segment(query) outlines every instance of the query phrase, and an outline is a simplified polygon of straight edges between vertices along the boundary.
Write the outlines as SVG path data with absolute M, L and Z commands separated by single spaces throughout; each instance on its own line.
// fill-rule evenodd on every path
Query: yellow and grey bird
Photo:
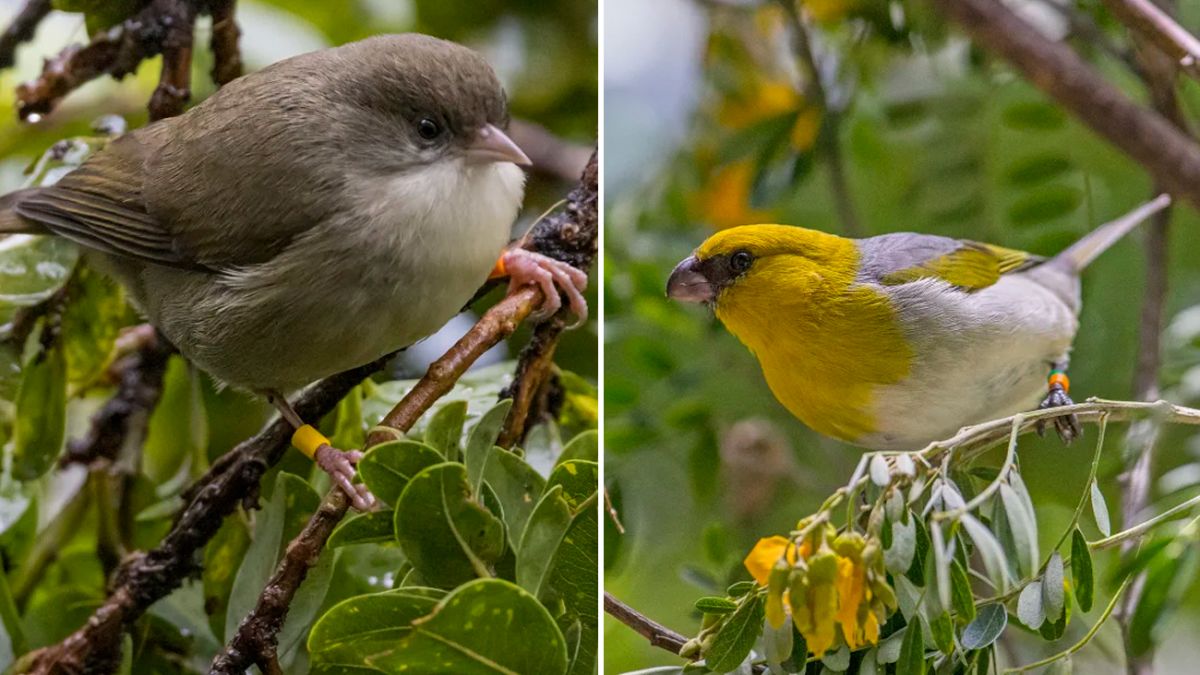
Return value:
M 964 426 L 1032 409 L 1070 404 L 1066 368 L 1081 305 L 1080 273 L 1090 262 L 1143 221 L 1171 203 L 1164 194 L 1115 221 L 1099 227 L 1056 256 L 1047 258 L 993 245 L 926 234 L 896 233 L 856 240 L 786 225 L 750 225 L 724 230 L 710 237 L 671 273 L 666 290 L 670 299 L 710 304 L 719 320 L 756 355 L 771 391 L 788 410 L 816 432 L 874 450 L 911 450 L 950 436 Z M 1080 433 L 1073 415 L 1054 420 L 1060 435 L 1068 442 Z

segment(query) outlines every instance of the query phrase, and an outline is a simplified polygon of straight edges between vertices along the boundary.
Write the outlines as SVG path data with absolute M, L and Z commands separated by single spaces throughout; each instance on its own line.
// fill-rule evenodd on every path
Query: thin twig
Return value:
M 604 595 L 604 606 L 605 612 L 647 639 L 650 645 L 677 655 L 687 641 L 686 637 L 650 619 L 623 602 L 610 593 L 606 591 Z
M 1150 0 L 1105 0 L 1105 4 L 1120 21 L 1142 35 L 1173 60 L 1175 64 L 1194 78 L 1200 79 L 1200 40 L 1178 24 L 1168 12 Z
M 49 13 L 52 9 L 51 0 L 28 0 L 23 7 L 0 37 L 0 69 L 11 67 L 15 62 L 15 51 L 19 45 L 32 39 L 38 25 Z

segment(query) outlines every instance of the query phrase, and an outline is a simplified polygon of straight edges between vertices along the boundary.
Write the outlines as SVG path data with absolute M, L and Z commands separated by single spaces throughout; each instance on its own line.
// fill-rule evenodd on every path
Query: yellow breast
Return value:
M 763 262 L 771 268 L 758 270 L 728 289 L 715 305 L 718 318 L 756 355 L 773 394 L 790 412 L 815 431 L 852 443 L 878 430 L 872 407 L 873 392 L 879 387 L 899 382 L 908 375 L 914 355 L 887 296 L 868 287 L 855 285 L 853 270 L 857 268 L 857 249 L 851 248 L 839 252 L 839 264 L 817 267 L 788 265 L 785 256 Z

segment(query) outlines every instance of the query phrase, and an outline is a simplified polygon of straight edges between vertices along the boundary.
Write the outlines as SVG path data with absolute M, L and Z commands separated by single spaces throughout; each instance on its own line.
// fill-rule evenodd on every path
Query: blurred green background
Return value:
M 862 451 L 812 434 L 782 408 L 768 391 L 753 357 L 705 309 L 667 302 L 663 287 L 672 267 L 717 228 L 773 221 L 847 234 L 831 192 L 830 145 L 844 166 L 858 236 L 907 230 L 965 237 L 1050 255 L 1098 224 L 1124 213 L 1151 196 L 1146 173 L 1005 66 L 972 47 L 922 1 L 802 0 L 826 97 L 838 124 L 810 93 L 779 6 L 771 2 L 609 0 L 605 7 L 606 308 L 605 349 L 606 482 L 627 532 L 621 536 L 610 523 L 605 536 L 606 589 L 652 618 L 690 637 L 699 629 L 692 601 L 746 575 L 739 562 L 758 537 L 785 532 L 849 479 Z M 1070 369 L 1075 397 L 1131 398 L 1145 265 L 1138 235 L 1098 259 L 1084 278 L 1084 309 Z M 1171 230 L 1170 287 L 1162 380 L 1166 399 L 1200 404 L 1200 220 L 1187 205 L 1176 210 Z M 1128 95 L 1145 102 L 1145 88 L 1125 64 L 1105 49 L 1127 55 L 1131 41 L 1098 0 L 1027 0 L 1009 3 L 1051 37 L 1065 39 Z M 1094 426 L 1080 443 L 1064 448 L 1055 438 L 1022 440 L 1021 465 L 1038 509 L 1044 548 L 1052 545 L 1084 488 Z M 1159 443 L 1152 496 L 1157 510 L 1193 493 L 1200 480 L 1200 437 L 1172 428 Z M 681 662 L 607 617 L 605 672 L 615 673 Z M 1183 614 L 1168 627 L 1157 664 L 1161 673 L 1194 672 L 1200 594 L 1191 588 Z M 1124 672 L 1118 630 L 1111 621 L 1075 661 L 1076 673 Z M 1117 520 L 1125 426 L 1110 431 L 1100 478 Z M 1099 611 L 1095 610 L 1053 646 L 1013 641 L 1006 645 L 1010 665 L 1072 645 Z M 1179 84 L 1184 112 L 1194 122 L 1200 118 L 1200 86 L 1184 77 Z M 1066 17 L 1089 21 L 1104 39 L 1077 39 Z M 1181 2 L 1185 27 L 1200 30 L 1200 5 Z
M 0 670 L 7 669 L 15 653 L 56 642 L 78 628 L 105 595 L 106 577 L 116 561 L 103 558 L 102 541 L 119 518 L 126 549 L 153 547 L 169 528 L 183 488 L 204 471 L 210 460 L 257 431 L 270 412 L 262 401 L 214 385 L 175 356 L 168 368 L 161 402 L 150 419 L 146 442 L 119 468 L 67 466 L 30 480 L 14 480 L 9 442 L 16 386 L 23 374 L 20 347 L 0 347 L 0 436 L 7 445 L 0 481 L 0 610 L 5 630 L 0 631 Z M 387 32 L 421 31 L 463 43 L 484 53 L 506 86 L 513 119 L 546 129 L 569 162 L 553 171 L 536 171 L 529 180 L 524 211 L 513 228 L 516 237 L 567 194 L 595 145 L 598 127 L 597 3 L 593 0 L 242 0 L 236 4 L 242 54 L 248 71 L 296 54 Z M 17 122 L 13 88 L 41 72 L 42 60 L 88 38 L 83 14 L 55 11 L 41 24 L 33 41 L 19 48 L 17 66 L 0 73 L 0 142 L 0 194 L 21 186 L 38 158 L 60 139 L 93 135 L 90 124 L 101 115 L 120 114 L 132 129 L 146 123 L 146 104 L 158 80 L 160 59 L 145 61 L 135 75 L 118 82 L 105 76 L 70 94 L 55 111 L 33 126 Z M 190 583 L 158 604 L 134 627 L 132 673 L 203 672 L 232 627 L 224 625 L 231 583 L 241 564 L 253 515 L 232 515 L 210 549 L 234 555 L 206 573 L 204 584 Z M 71 370 L 65 437 L 78 439 L 88 428 L 89 418 L 114 391 L 102 371 L 118 328 L 138 321 L 115 288 L 90 275 L 81 285 L 92 296 L 70 299 L 86 329 L 64 339 Z M 531 462 L 547 471 L 565 440 L 596 423 L 597 311 L 587 325 L 564 335 L 554 358 L 563 369 L 566 404 L 558 424 L 540 425 L 524 445 Z M 338 435 L 350 445 L 395 402 L 416 375 L 474 323 L 468 312 L 444 331 L 407 351 L 390 373 L 362 387 L 336 414 Z M 0 251 L 0 323 L 62 285 L 75 256 L 69 244 L 21 241 Z M 399 563 L 386 549 L 348 546 L 329 582 L 322 609 L 348 596 L 392 586 Z M 491 406 L 513 369 L 512 359 L 528 337 L 528 327 L 489 354 L 449 398 L 470 399 L 472 417 Z M 211 94 L 210 20 L 202 18 L 195 37 L 192 105 Z M 288 452 L 281 469 L 308 478 L 313 466 L 296 452 Z M 0 0 L 0 26 L 6 26 L 23 1 Z M 289 663 L 288 673 L 307 671 L 302 653 Z M 268 498 L 280 468 L 263 478 L 264 498 Z M 56 0 L 55 7 L 97 6 L 71 0 Z M 83 360 L 91 370 L 83 378 L 76 372 Z M 593 284 L 588 297 L 595 307 L 598 284 Z M 318 491 L 326 487 L 319 476 L 311 481 Z M 252 597 L 234 601 L 248 607 Z

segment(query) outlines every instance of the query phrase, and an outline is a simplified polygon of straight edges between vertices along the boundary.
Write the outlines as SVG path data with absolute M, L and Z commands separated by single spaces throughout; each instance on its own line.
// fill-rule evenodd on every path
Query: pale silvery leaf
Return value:
M 902 575 L 910 568 L 915 554 L 916 538 L 914 516 L 910 516 L 906 523 L 898 519 L 892 522 L 892 545 L 884 551 L 884 560 L 886 569 L 893 574 Z
M 1065 600 L 1064 577 L 1064 567 L 1062 557 L 1056 550 L 1049 559 L 1043 576 L 1042 593 L 1046 619 L 1053 623 L 1058 621 L 1064 609 Z
M 1019 569 L 1022 575 L 1029 575 L 1036 571 L 1040 557 L 1038 547 L 1037 525 L 1036 520 L 1032 519 L 1016 490 L 1008 484 L 1001 484 L 1000 489 L 1002 503 L 1009 523 Z
M 1030 583 L 1023 589 L 1018 599 L 1017 614 L 1020 621 L 1029 628 L 1033 630 L 1039 629 L 1046 619 L 1046 615 L 1042 595 L 1042 582 L 1038 580 Z
M 1003 592 L 1007 590 L 1010 581 L 1007 569 L 1007 559 L 999 543 L 989 529 L 973 516 L 967 514 L 961 517 L 961 522 L 967 534 L 974 543 L 983 561 L 989 577 L 999 590 Z
M 1094 479 L 1091 485 L 1091 502 L 1094 518 L 1097 526 L 1101 533 L 1106 537 L 1111 535 L 1111 525 L 1108 508 L 1104 497 L 1097 483 Z
M 872 456 L 869 465 L 869 469 L 871 480 L 879 487 L 886 487 L 891 481 L 890 471 L 885 456 L 878 454 Z
M 916 471 L 915 464 L 910 454 L 904 453 L 895 456 L 895 469 L 900 474 L 909 477 L 915 476 Z
M 951 590 L 949 564 L 946 553 L 946 547 L 940 523 L 931 523 L 930 532 L 934 557 L 935 578 L 937 589 L 937 599 L 939 603 L 938 612 L 951 607 Z

